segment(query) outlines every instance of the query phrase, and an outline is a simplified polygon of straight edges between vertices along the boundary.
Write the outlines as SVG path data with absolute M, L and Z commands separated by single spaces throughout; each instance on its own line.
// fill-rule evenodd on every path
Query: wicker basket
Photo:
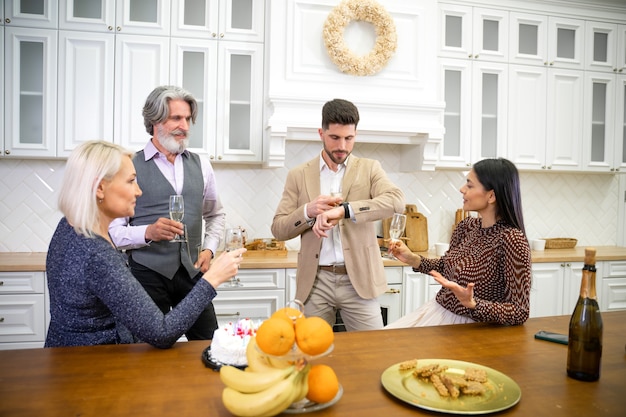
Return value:
M 574 248 L 577 243 L 577 239 L 571 238 L 545 238 L 546 242 L 545 249 L 559 249 Z

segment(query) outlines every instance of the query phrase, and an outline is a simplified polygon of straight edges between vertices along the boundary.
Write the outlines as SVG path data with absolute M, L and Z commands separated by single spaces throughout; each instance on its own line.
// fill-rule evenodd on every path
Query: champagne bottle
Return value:
M 567 373 L 569 377 L 583 381 L 595 381 L 599 379 L 602 350 L 602 343 L 603 325 L 596 294 L 596 269 L 595 264 L 596 252 L 594 248 L 586 248 L 580 291 L 579 297 L 570 320 L 567 363 Z

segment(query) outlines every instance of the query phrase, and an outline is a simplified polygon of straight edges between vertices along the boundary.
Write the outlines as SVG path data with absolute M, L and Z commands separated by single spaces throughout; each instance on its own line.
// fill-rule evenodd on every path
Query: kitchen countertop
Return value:
M 46 252 L 0 252 L 0 272 L 19 271 L 45 271 Z M 242 269 L 285 268 L 297 268 L 297 251 L 288 251 L 286 256 L 257 256 L 251 253 L 246 254 L 241 266 Z M 532 261 L 537 263 L 556 262 L 583 262 L 585 246 L 578 246 L 570 249 L 547 249 L 543 251 L 532 251 Z M 626 260 L 626 247 L 610 246 L 597 246 L 597 261 Z M 384 260 L 385 266 L 406 266 L 402 262 L 391 260 Z M 435 257 L 434 251 L 418 253 L 425 257 Z

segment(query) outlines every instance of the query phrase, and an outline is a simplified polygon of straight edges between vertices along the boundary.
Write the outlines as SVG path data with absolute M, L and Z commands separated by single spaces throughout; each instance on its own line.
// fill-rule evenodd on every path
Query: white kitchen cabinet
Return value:
M 269 318 L 276 310 L 285 306 L 285 269 L 240 269 L 237 275 L 243 285 L 239 287 L 229 287 L 222 284 L 218 289 L 219 295 L 214 299 L 213 303 L 220 326 L 228 322 L 244 318 L 249 318 L 255 320 L 263 320 Z
M 467 167 L 476 162 L 485 158 L 501 157 L 505 155 L 507 126 L 508 65 L 497 62 L 488 62 L 441 58 L 443 95 L 447 104 L 444 113 L 444 123 L 446 130 L 440 151 L 438 167 Z
M 553 262 L 549 263 L 532 263 L 532 282 L 530 298 L 530 317 L 538 317 L 571 314 L 575 305 L 579 294 L 583 263 L 581 262 Z
M 615 120 L 614 154 L 613 171 L 626 171 L 626 74 L 621 74 L 616 76 L 616 83 Z M 611 125 L 606 125 L 610 128 Z
M 5 106 L 4 83 L 4 61 L 5 57 L 4 50 L 5 45 L 4 41 L 4 37 L 5 33 L 4 26 L 0 26 L 0 97 L 2 97 L 0 100 L 0 133 L 4 133 L 4 122 Z M 5 140 L 0 140 L 0 159 L 5 153 Z M 3 9 L 4 8 L 0 7 L 0 15 L 3 14 Z M 4 20 L 5 19 L 0 19 L 3 23 Z
M 94 138 L 113 142 L 114 138 L 114 103 L 115 37 L 88 32 L 61 30 L 59 34 L 58 117 L 58 135 L 56 152 L 58 156 L 67 156 L 80 143 Z
M 170 0 L 64 0 L 59 2 L 59 29 L 101 32 L 105 33 L 146 34 L 170 36 Z M 53 0 L 48 3 L 55 3 Z
M 410 313 L 428 301 L 430 296 L 433 291 L 429 288 L 430 284 L 429 276 L 418 272 L 414 272 L 411 267 L 403 267 L 403 282 L 404 286 L 403 315 Z
M 446 129 L 443 142 L 439 149 L 438 167 L 464 168 L 481 159 L 504 156 L 507 124 L 508 65 L 508 12 L 483 8 L 441 3 L 439 7 L 440 23 L 440 45 L 438 54 L 440 58 L 442 96 L 447 104 L 444 113 L 444 125 Z
M 144 147 L 149 137 L 143 122 L 142 110 L 147 96 L 156 86 L 169 84 L 169 64 L 170 60 L 169 49 L 170 43 L 168 37 L 136 35 L 116 35 L 115 46 L 115 89 L 114 112 L 114 142 L 136 151 Z
M 6 95 L 3 154 L 9 156 L 49 157 L 66 156 L 80 143 L 94 139 L 111 141 L 133 150 L 142 149 L 149 137 L 143 122 L 142 109 L 148 94 L 158 85 L 175 84 L 187 88 L 198 98 L 200 109 L 197 125 L 192 127 L 191 150 L 208 155 L 213 161 L 257 163 L 263 159 L 263 131 L 264 47 L 264 1 L 214 1 L 209 3 L 189 0 L 70 0 L 43 2 L 46 16 L 50 7 L 59 7 L 59 30 L 33 33 L 30 29 L 11 27 L 6 39 L 5 91 Z M 19 81 L 33 78 L 36 84 L 28 90 L 20 87 Z M 48 36 L 40 41 L 43 46 L 31 46 L 34 35 Z M 61 44 L 58 48 L 59 71 L 57 76 L 57 35 Z M 20 49 L 35 49 L 25 56 Z M 27 67 L 21 64 L 20 58 L 29 60 Z M 27 43 L 16 43 L 24 36 Z M 27 106 L 28 112 L 20 111 Z
M 403 300 L 403 267 L 385 267 L 385 273 L 387 280 L 388 290 L 377 298 L 381 306 L 381 312 L 383 316 L 383 321 L 385 325 L 391 323 L 400 318 L 403 314 L 403 310 L 402 306 Z
M 264 42 L 264 37 L 265 1 L 259 0 L 242 1 L 238 0 L 210 0 L 206 1 L 172 0 L 172 36 L 250 42 Z
M 586 71 L 585 76 L 584 136 L 584 169 L 588 171 L 609 172 L 616 172 L 626 169 L 625 143 L 626 139 L 626 104 L 625 100 L 626 78 L 626 73 L 620 74 L 605 72 L 594 72 Z
M 584 69 L 584 20 L 542 15 L 510 12 L 510 63 L 550 67 L 577 69 Z
M 195 152 L 207 154 L 212 162 L 262 162 L 263 50 L 263 44 L 224 41 L 218 42 L 209 42 L 184 38 L 172 38 L 171 78 L 173 83 L 181 85 L 194 94 L 199 104 L 199 116 L 191 130 L 190 147 Z
M 601 280 L 597 286 L 600 290 L 599 300 L 602 311 L 622 310 L 626 309 L 626 261 L 606 261 L 602 263 L 603 265 L 602 274 L 597 273 L 597 280 Z
M 441 3 L 439 7 L 440 23 L 440 41 L 439 56 L 444 57 L 470 59 L 476 59 L 485 61 L 508 62 L 508 11 Z
M 561 170 L 574 171 L 582 168 L 583 134 L 583 109 L 584 71 L 524 65 L 511 65 L 509 67 L 509 112 L 508 123 L 507 156 L 519 169 L 542 170 Z
M 600 71 L 614 73 L 622 73 L 626 72 L 626 48 L 624 41 L 626 38 L 626 25 L 621 25 L 604 22 L 590 21 L 586 21 L 585 27 L 586 31 L 585 40 L 585 69 L 592 71 Z
M 48 29 L 13 27 L 5 27 L 4 106 L 4 156 L 23 157 L 46 157 L 55 156 L 56 150 L 57 44 L 57 31 Z
M 48 28 L 52 29 L 57 28 L 58 22 L 58 5 L 56 1 L 46 1 L 42 0 L 38 1 L 26 0 L 4 0 L 4 20 L 6 26 L 34 27 L 39 28 Z
M 47 324 L 46 312 L 48 308 L 44 294 L 46 288 L 44 272 L 0 272 L 0 349 L 17 349 L 43 347 L 45 339 Z

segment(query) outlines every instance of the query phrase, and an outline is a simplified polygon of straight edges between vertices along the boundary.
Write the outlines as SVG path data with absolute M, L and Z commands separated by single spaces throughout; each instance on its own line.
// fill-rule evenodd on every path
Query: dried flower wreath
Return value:
M 330 58 L 342 72 L 353 75 L 363 76 L 376 74 L 385 66 L 394 53 L 397 47 L 397 35 L 394 21 L 384 7 L 374 0 L 344 0 L 330 12 L 324 24 L 323 35 L 325 45 Z M 359 56 L 352 52 L 344 42 L 344 30 L 352 20 L 369 22 L 374 25 L 377 38 L 374 46 L 368 54 Z

